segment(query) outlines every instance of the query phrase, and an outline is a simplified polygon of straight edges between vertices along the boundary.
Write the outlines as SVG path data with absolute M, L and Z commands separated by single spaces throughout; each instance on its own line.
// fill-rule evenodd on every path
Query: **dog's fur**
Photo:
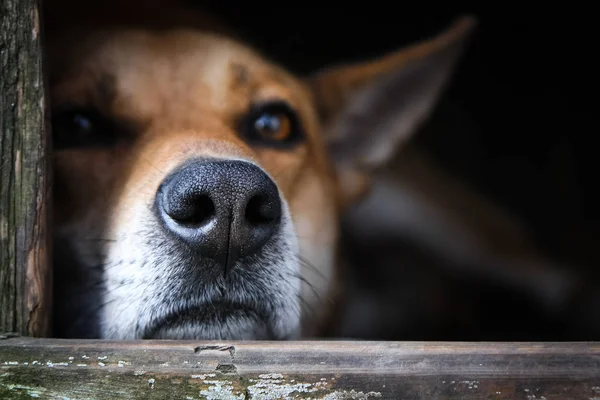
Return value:
M 117 136 L 111 144 L 57 147 L 54 155 L 55 177 L 55 332 L 56 336 L 105 338 L 286 339 L 318 335 L 332 314 L 342 292 L 342 263 L 337 253 L 338 223 L 342 209 L 365 193 L 371 173 L 386 162 L 429 114 L 452 72 L 475 22 L 470 18 L 459 19 L 445 34 L 371 62 L 327 69 L 305 80 L 294 76 L 229 35 L 217 23 L 180 5 L 149 2 L 136 6 L 127 2 L 92 4 L 56 0 L 48 2 L 46 24 L 50 90 L 53 118 L 59 118 L 66 106 L 93 109 L 110 122 L 85 141 L 98 142 Z M 240 160 L 260 167 L 275 182 L 281 196 L 283 211 L 281 228 L 256 254 L 240 259 L 228 275 L 210 273 L 205 258 L 192 257 L 178 241 L 162 231 L 153 206 L 155 197 L 166 177 L 192 159 Z M 305 137 L 302 142 L 286 148 L 253 144 L 240 135 L 239 123 L 256 103 L 273 100 L 287 102 L 296 113 Z M 180 318 L 166 330 L 163 325 L 174 318 Z M 54 134 L 69 135 L 56 128 Z

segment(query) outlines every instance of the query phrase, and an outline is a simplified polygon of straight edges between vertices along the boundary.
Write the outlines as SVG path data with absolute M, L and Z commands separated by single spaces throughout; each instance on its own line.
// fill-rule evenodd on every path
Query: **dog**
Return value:
M 54 336 L 74 338 L 136 339 L 285 340 L 320 336 L 331 322 L 344 296 L 344 259 L 338 247 L 340 214 L 367 193 L 372 173 L 386 164 L 428 117 L 450 78 L 476 24 L 474 17 L 463 16 L 437 36 L 370 61 L 326 67 L 309 77 L 297 77 L 269 60 L 213 18 L 180 4 L 149 1 L 140 6 L 128 1 L 97 4 L 59 0 L 45 3 L 46 60 L 52 120 L 54 179 Z

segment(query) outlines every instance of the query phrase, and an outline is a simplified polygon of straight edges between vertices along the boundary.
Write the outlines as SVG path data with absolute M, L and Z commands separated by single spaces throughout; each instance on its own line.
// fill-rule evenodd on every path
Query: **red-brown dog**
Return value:
M 194 13 L 169 3 L 168 12 L 151 2 L 137 8 L 124 3 L 97 5 L 48 3 L 46 27 L 55 156 L 56 333 L 60 336 L 113 338 L 288 339 L 315 335 L 330 315 L 335 298 L 340 295 L 340 262 L 336 249 L 338 219 L 342 209 L 366 190 L 369 174 L 387 161 L 430 112 L 447 81 L 475 22 L 470 18 L 459 19 L 445 34 L 370 62 L 327 69 L 308 79 L 297 78 Z

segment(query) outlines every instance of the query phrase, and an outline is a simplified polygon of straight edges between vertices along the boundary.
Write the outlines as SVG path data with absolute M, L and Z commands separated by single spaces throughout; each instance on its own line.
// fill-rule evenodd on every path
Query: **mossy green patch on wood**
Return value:
M 195 399 L 202 398 L 201 393 L 227 394 L 238 393 L 243 400 L 245 391 L 244 386 L 238 383 L 239 379 L 228 377 L 214 377 L 207 380 L 194 379 L 190 376 L 155 373 L 136 374 L 132 371 L 103 371 L 74 367 L 63 367 L 31 368 L 19 366 L 11 369 L 9 373 L 0 373 L 0 393 L 4 394 L 1 398 L 9 399 L 24 393 L 33 394 L 32 397 L 49 398 L 88 399 L 158 399 L 175 398 L 182 399 L 191 398 Z
M 246 377 L 235 375 L 215 373 L 205 374 L 192 374 L 181 372 L 164 373 L 131 371 L 87 369 L 73 365 L 50 366 L 41 364 L 24 366 L 0 367 L 0 398 L 64 398 L 72 400 L 81 399 L 161 399 L 170 398 L 187 399 L 232 400 L 303 399 L 325 399 L 329 400 L 348 399 L 367 399 L 381 397 L 381 393 L 372 392 L 366 393 L 354 389 L 348 390 L 333 387 L 331 378 L 307 377 L 276 374 L 263 374 Z

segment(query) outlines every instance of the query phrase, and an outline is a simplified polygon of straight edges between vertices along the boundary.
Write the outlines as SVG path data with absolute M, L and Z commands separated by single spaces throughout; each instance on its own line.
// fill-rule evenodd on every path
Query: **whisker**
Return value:
M 291 274 L 291 276 L 297 279 L 308 285 L 308 286 L 319 301 L 320 302 L 322 302 L 322 298 L 313 284 L 310 282 L 304 277 L 298 274 Z
M 314 242 L 314 238 L 309 236 L 303 236 L 295 234 L 291 234 L 293 235 L 289 235 L 294 237 L 300 241 L 311 241 L 311 245 L 326 248 L 330 248 L 335 246 L 337 242 L 331 241 L 333 242 L 315 241 Z
M 75 238 L 72 240 L 80 242 L 117 242 L 117 240 L 116 239 L 102 238 Z
M 74 321 L 68 326 L 67 330 L 69 330 L 78 325 L 81 321 L 86 319 L 90 316 L 96 313 L 96 312 L 104 307 L 109 304 L 117 300 L 118 299 L 111 299 L 113 300 L 109 300 L 102 303 L 96 307 L 81 315 Z
M 301 255 L 297 255 L 297 257 L 301 264 L 310 270 L 311 270 L 318 274 L 321 278 L 325 280 L 326 278 L 324 274 L 317 268 L 313 265 L 306 259 L 302 256 Z
M 142 159 L 146 162 L 158 172 L 162 174 L 166 173 L 161 169 L 156 166 L 150 159 L 145 156 L 142 156 Z
M 102 279 L 98 279 L 91 284 L 81 288 L 74 292 L 70 292 L 74 295 L 79 295 L 85 293 L 87 293 L 99 287 L 106 282 Z
M 283 169 L 280 171 L 276 171 L 275 173 L 271 174 L 272 178 L 275 180 L 279 179 L 284 176 L 285 173 L 289 171 L 287 169 Z
M 301 310 L 304 311 L 308 312 L 311 316 L 312 317 L 316 317 L 317 314 L 316 313 L 313 307 L 309 304 L 307 300 L 303 298 L 300 294 L 298 294 L 298 298 L 300 302 Z

